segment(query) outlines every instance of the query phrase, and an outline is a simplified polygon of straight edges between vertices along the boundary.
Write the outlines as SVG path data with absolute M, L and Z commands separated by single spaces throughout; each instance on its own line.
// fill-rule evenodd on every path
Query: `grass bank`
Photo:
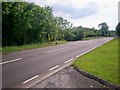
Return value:
M 120 85 L 120 82 L 118 82 L 118 77 L 119 79 L 118 74 L 118 40 L 117 38 L 113 40 L 90 52 L 80 57 L 72 63 L 76 66 L 81 69 L 94 75 L 99 77 L 112 83 Z
M 25 45 L 19 46 L 14 46 L 6 47 L 2 48 L 2 53 L 5 54 L 6 54 L 14 52 L 26 50 L 31 49 L 39 48 L 43 47 L 52 46 L 62 44 L 67 42 L 63 40 L 64 41 L 57 41 L 57 44 L 56 44 L 55 40 L 54 42 L 51 42 L 47 43 L 49 42 L 38 44 L 40 43 L 36 44 Z

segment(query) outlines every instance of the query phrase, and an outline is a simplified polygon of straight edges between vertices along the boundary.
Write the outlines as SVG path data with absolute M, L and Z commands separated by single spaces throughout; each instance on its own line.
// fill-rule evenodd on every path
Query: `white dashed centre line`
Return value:
M 10 63 L 21 60 L 23 58 L 18 58 L 13 60 L 12 60 L 0 63 L 0 65 Z
M 72 61 L 74 58 L 72 58 L 64 62 L 65 63 Z
M 45 53 L 49 53 L 54 52 L 60 50 L 62 50 L 70 47 L 65 47 L 63 48 L 57 49 L 45 52 Z
M 59 65 L 57 65 L 49 69 L 50 71 L 59 67 Z
M 92 88 L 93 88 L 92 84 L 91 87 Z
M 35 76 L 23 82 L 24 84 L 40 76 L 38 75 Z

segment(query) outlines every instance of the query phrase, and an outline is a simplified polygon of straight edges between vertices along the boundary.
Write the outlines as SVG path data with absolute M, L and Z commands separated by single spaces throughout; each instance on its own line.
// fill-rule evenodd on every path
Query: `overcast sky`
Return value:
M 98 24 L 104 22 L 106 22 L 108 25 L 110 30 L 115 30 L 115 28 L 118 22 L 118 1 L 120 0 L 24 0 L 26 1 L 33 2 L 38 5 L 43 6 L 48 5 L 53 7 L 53 14 L 56 16 L 61 16 L 66 19 L 72 23 L 73 23 L 74 26 L 80 26 L 93 28 L 92 27 L 98 28 Z

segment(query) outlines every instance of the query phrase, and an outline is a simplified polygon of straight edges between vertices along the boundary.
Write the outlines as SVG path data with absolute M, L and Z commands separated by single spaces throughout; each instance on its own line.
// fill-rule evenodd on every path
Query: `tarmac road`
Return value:
M 15 87 L 22 83 L 23 84 L 25 84 L 32 81 L 32 80 L 37 78 L 38 77 L 43 73 L 49 71 L 51 71 L 60 67 L 61 64 L 65 64 L 72 60 L 76 57 L 79 57 L 80 55 L 90 51 L 90 50 L 103 44 L 113 39 L 114 38 L 100 38 L 102 39 L 97 39 L 85 41 L 79 41 L 69 42 L 66 44 L 65 44 L 54 46 L 47 47 L 35 49 L 22 51 L 18 52 L 11 53 L 8 55 L 3 55 L 2 59 L 2 63 L 1 61 L 0 65 L 2 65 L 2 84 L 3 88 L 10 88 Z

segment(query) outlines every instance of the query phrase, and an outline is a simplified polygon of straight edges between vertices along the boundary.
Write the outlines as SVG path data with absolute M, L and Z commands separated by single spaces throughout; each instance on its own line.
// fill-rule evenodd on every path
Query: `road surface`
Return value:
M 32 81 L 33 79 L 37 78 L 43 73 L 49 71 L 51 71 L 60 67 L 61 64 L 65 64 L 72 60 L 76 57 L 79 57 L 80 55 L 85 53 L 96 47 L 101 45 L 113 39 L 114 38 L 100 38 L 102 39 L 97 39 L 85 41 L 79 41 L 69 42 L 66 44 L 59 45 L 55 46 L 53 46 L 42 48 L 35 49 L 22 51 L 18 52 L 11 53 L 8 55 L 3 55 L 2 59 L 2 63 L 1 61 L 0 65 L 2 65 L 2 84 L 3 88 L 10 88 L 15 87 L 22 83 L 23 84 L 25 84 Z

